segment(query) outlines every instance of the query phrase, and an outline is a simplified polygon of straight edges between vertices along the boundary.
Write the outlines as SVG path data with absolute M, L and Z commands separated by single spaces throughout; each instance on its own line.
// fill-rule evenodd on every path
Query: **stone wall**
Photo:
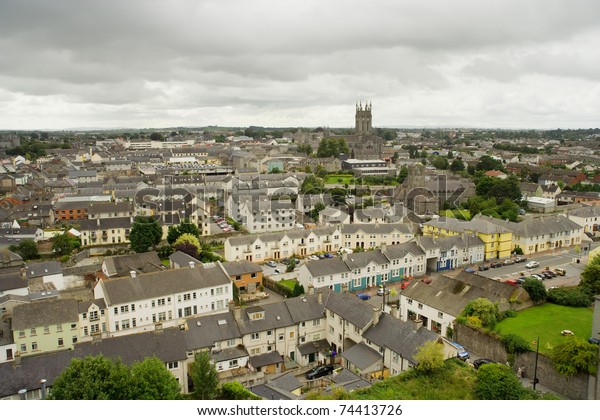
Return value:
M 538 358 L 537 375 L 540 384 L 559 395 L 572 399 L 584 399 L 593 398 L 596 378 L 592 376 L 580 374 L 572 377 L 565 377 L 556 372 L 550 359 L 540 354 Z M 503 344 L 498 339 L 464 325 L 456 324 L 455 329 L 456 342 L 460 343 L 471 353 L 483 358 L 488 358 L 501 363 L 507 363 L 508 355 Z M 533 381 L 535 366 L 535 352 L 516 355 L 513 369 L 515 373 L 520 365 L 525 367 L 525 377 Z
M 77 275 L 82 276 L 89 273 L 94 273 L 102 269 L 102 263 L 98 263 L 96 264 L 64 268 L 63 273 L 64 276 L 70 276 Z

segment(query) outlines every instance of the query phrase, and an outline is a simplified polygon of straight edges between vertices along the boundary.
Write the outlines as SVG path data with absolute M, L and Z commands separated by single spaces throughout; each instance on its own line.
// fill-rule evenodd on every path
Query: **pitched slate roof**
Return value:
M 13 310 L 13 330 L 22 330 L 37 327 L 68 323 L 76 323 L 78 320 L 78 308 L 77 301 L 72 299 L 50 299 L 16 306 Z
M 361 252 L 343 255 L 343 260 L 350 269 L 361 268 L 366 266 L 370 263 L 373 262 L 378 265 L 386 264 L 390 262 L 386 257 L 381 251 L 382 250 L 377 249 L 377 250 Z
M 150 272 L 162 270 L 161 266 L 162 264 L 160 259 L 155 251 L 149 252 L 127 255 L 106 257 L 104 261 L 109 277 L 119 277 L 128 276 L 132 270 L 139 272 Z
M 21 275 L 20 271 L 14 271 L 12 272 L 4 273 L 0 274 L 0 291 L 4 292 L 15 289 L 24 288 L 28 286 L 27 280 L 23 279 L 22 275 Z
M 48 276 L 58 274 L 62 274 L 62 267 L 59 261 L 45 261 L 43 262 L 32 262 L 28 263 L 26 267 L 27 277 L 31 279 L 44 276 Z
M 236 319 L 241 333 L 243 335 L 286 327 L 293 325 L 295 324 L 288 309 L 286 303 L 282 301 L 268 304 L 257 307 L 249 307 L 240 311 L 240 319 Z M 260 319 L 250 319 L 248 314 L 260 311 L 264 311 L 264 318 Z
M 320 352 L 324 350 L 328 350 L 331 349 L 331 344 L 325 338 L 320 340 L 307 342 L 299 345 L 298 350 L 300 354 L 304 356 Z
M 321 304 L 318 303 L 318 294 L 306 295 L 288 299 L 285 300 L 286 305 L 293 320 L 296 324 L 298 323 L 312 320 L 322 318 L 325 310 L 324 297 L 321 295 Z
M 249 273 L 255 273 L 264 271 L 260 265 L 250 261 L 242 260 L 243 261 L 228 262 L 222 263 L 225 270 L 229 276 L 241 275 Z
M 323 259 L 316 261 L 309 260 L 304 264 L 312 276 L 315 277 L 331 275 L 340 273 L 344 273 L 349 271 L 348 265 L 346 263 L 343 259 L 338 257 L 336 257 L 329 259 Z
M 187 350 L 194 350 L 212 347 L 216 342 L 220 342 L 232 339 L 241 338 L 241 334 L 233 315 L 230 311 L 225 313 L 204 316 L 191 319 L 186 322 L 187 328 L 183 334 L 185 339 Z
M 276 350 L 271 352 L 257 355 L 249 357 L 249 362 L 253 367 L 258 368 L 266 366 L 283 362 L 283 357 Z
M 437 334 L 423 327 L 416 329 L 413 321 L 404 322 L 386 313 L 381 315 L 377 324 L 369 326 L 362 337 L 382 347 L 386 347 L 400 355 L 411 362 L 416 363 L 414 357 L 418 351 L 418 347 L 429 341 L 436 341 L 439 337 Z
M 188 263 L 192 262 L 197 265 L 201 265 L 203 263 L 202 262 L 183 252 L 179 251 L 176 251 L 169 256 L 169 260 L 183 268 L 184 267 L 188 267 L 191 265 Z
M 248 356 L 248 353 L 245 347 L 240 345 L 235 347 L 225 348 L 217 351 L 213 351 L 211 358 L 216 362 L 220 362 L 235 359 L 242 357 Z
M 100 280 L 100 285 L 103 289 L 105 298 L 108 306 L 148 299 L 204 288 L 231 284 L 230 280 L 221 267 L 217 263 L 215 266 L 206 268 L 202 266 L 192 269 L 187 267 L 178 269 L 166 270 L 152 273 L 138 274 L 135 278 L 129 277 L 113 278 Z
M 369 223 L 355 223 L 353 224 L 346 224 L 341 226 L 341 230 L 342 234 L 354 234 L 359 232 L 363 232 L 367 234 L 388 234 L 396 231 L 407 234 L 411 234 L 411 230 L 409 225 L 402 223 L 381 223 L 377 224 Z
M 361 370 L 365 369 L 369 367 L 378 362 L 382 362 L 382 355 L 375 350 L 370 347 L 364 342 L 359 342 L 361 343 L 356 344 L 349 349 L 342 352 L 340 356 Z
M 348 293 L 338 293 L 330 290 L 326 293 L 324 293 L 323 298 L 326 308 L 361 329 L 363 329 L 369 325 L 372 321 L 373 306 L 357 298 L 354 294 Z
M 433 279 L 429 285 L 423 282 L 413 282 L 402 293 L 403 297 L 408 298 L 448 314 L 455 317 L 459 315 L 467 304 L 471 301 L 481 297 L 486 298 L 493 302 L 508 301 L 514 293 L 519 292 L 520 290 L 502 282 L 497 281 L 475 274 L 461 272 L 454 278 L 442 276 Z
M 597 206 L 593 205 L 595 206 L 586 206 L 576 209 L 569 211 L 568 214 L 570 216 L 580 217 L 584 218 L 595 217 L 600 217 L 600 206 Z

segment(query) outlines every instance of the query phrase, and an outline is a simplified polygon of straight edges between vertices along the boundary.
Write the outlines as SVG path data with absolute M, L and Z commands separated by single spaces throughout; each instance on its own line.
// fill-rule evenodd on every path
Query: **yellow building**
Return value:
M 439 237 L 443 237 L 454 236 L 464 234 L 476 234 L 484 243 L 484 260 L 508 258 L 511 255 L 513 248 L 512 232 L 505 228 L 494 223 L 493 218 L 486 216 L 476 215 L 472 220 L 468 221 L 451 218 L 440 218 L 431 220 L 423 225 L 423 234 L 428 236 Z
M 77 301 L 70 299 L 54 299 L 20 305 L 13 309 L 13 337 L 16 345 L 17 355 L 22 357 L 62 350 L 73 349 L 73 345 L 77 342 L 79 333 L 78 326 L 78 310 Z

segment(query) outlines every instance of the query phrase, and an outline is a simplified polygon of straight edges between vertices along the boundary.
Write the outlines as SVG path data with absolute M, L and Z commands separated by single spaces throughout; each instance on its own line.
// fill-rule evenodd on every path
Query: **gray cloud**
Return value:
M 91 126 L 224 125 L 351 126 L 354 101 L 364 99 L 375 103 L 375 125 L 475 125 L 520 127 L 597 126 L 600 23 L 600 3 L 593 1 L 501 1 L 483 2 L 474 0 L 413 2 L 395 1 L 318 1 L 234 0 L 126 1 L 0 0 L 0 128 L 57 128 Z

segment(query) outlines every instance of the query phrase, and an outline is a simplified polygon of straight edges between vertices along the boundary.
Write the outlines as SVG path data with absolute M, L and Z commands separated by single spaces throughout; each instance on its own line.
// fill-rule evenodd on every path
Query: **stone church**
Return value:
M 343 138 L 349 146 L 350 152 L 350 158 L 363 160 L 382 159 L 382 151 L 383 139 L 373 134 L 372 121 L 372 104 L 366 103 L 363 107 L 362 103 L 357 103 L 355 117 L 355 133 L 351 135 L 326 135 L 323 137 L 336 139 Z

